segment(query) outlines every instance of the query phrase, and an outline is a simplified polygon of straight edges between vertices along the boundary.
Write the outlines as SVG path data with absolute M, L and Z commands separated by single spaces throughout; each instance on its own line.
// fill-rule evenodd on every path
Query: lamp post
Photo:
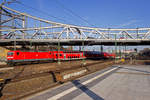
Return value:
M 101 52 L 103 52 L 103 45 L 101 45 Z
M 135 28 L 137 29 L 137 40 L 139 38 L 138 29 L 139 28 Z
M 58 37 L 58 64 L 60 65 L 61 64 L 60 59 L 60 39 Z
M 115 36 L 115 53 L 117 57 L 117 44 L 116 37 L 116 33 Z M 116 60 L 117 60 L 115 56 L 115 62 L 116 64 Z
M 84 41 L 82 41 L 82 47 L 83 57 L 84 55 Z M 86 64 L 84 58 L 82 61 L 83 66 Z

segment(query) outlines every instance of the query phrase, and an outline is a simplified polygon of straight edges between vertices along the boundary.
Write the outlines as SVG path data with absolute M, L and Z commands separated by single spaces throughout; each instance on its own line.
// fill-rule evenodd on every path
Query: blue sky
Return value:
M 17 3 L 14 3 L 10 5 L 5 5 L 16 10 L 35 16 L 45 19 L 57 22 L 59 22 L 67 24 L 72 24 L 82 26 L 96 27 L 107 28 L 129 28 L 150 27 L 150 22 L 149 17 L 150 19 L 150 14 L 149 12 L 150 8 L 149 3 L 150 5 L 150 0 L 17 0 L 24 4 L 32 7 L 44 12 L 48 13 L 48 15 L 46 13 L 46 15 L 36 10 L 34 10 L 28 7 L 21 5 Z M 63 8 L 61 4 L 62 4 L 67 8 L 71 10 L 76 14 L 80 16 L 84 19 L 88 21 L 88 23 L 94 24 L 94 26 L 92 26 L 88 24 L 84 21 L 77 17 L 73 15 L 65 9 Z M 55 16 L 59 18 L 54 18 L 50 16 L 49 15 Z M 138 46 L 133 47 L 134 48 L 136 47 L 142 49 L 140 48 L 142 47 Z M 100 47 L 96 47 L 97 49 Z M 1 4 L 2 0 L 0 2 Z M 93 49 L 92 46 L 91 49 Z
M 130 28 L 145 27 L 149 27 L 150 19 L 149 21 L 150 15 L 149 10 L 150 8 L 149 3 L 150 5 L 150 0 L 17 0 L 24 4 L 40 10 L 45 12 L 51 15 L 58 17 L 57 19 L 49 16 L 27 7 L 25 7 L 19 4 L 15 3 L 10 5 L 5 5 L 19 11 L 27 13 L 32 15 L 35 16 L 49 20 L 63 23 L 67 24 L 71 24 L 83 26 L 88 26 L 93 27 L 85 22 L 79 18 L 73 15 L 65 9 L 59 3 L 63 4 L 66 8 L 70 9 L 75 13 L 80 16 L 84 19 L 88 21 L 89 23 L 94 24 L 94 27 L 111 28 Z M 64 20 L 59 20 L 62 19 Z

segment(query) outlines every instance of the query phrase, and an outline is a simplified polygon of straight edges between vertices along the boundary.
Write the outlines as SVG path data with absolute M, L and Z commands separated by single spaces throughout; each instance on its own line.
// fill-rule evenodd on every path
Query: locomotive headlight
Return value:
M 6 57 L 9 58 L 15 58 L 13 57 Z

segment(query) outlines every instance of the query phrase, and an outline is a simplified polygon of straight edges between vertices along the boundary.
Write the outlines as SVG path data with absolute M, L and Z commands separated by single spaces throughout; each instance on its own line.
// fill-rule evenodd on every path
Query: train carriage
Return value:
M 8 64 L 12 64 L 20 62 L 29 62 L 40 61 L 45 60 L 43 61 L 48 60 L 53 60 L 53 53 L 51 51 L 47 52 L 31 52 L 33 51 L 29 52 L 15 51 L 9 51 L 7 55 L 7 62 Z
M 53 54 L 54 52 L 54 60 L 72 60 L 85 59 L 85 55 L 84 57 L 83 52 L 74 52 L 76 51 L 72 52 L 61 51 L 60 50 L 58 54 L 58 51 L 54 51 Z
M 111 54 L 106 52 L 92 51 L 85 51 L 85 57 L 88 59 L 108 59 L 116 57 L 115 56 L 115 54 Z

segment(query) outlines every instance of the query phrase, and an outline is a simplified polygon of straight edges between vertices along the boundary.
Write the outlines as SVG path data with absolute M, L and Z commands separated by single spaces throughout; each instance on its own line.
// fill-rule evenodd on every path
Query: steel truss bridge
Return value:
M 57 45 L 58 43 L 61 45 L 112 45 L 116 45 L 114 44 L 121 45 L 150 45 L 150 28 L 146 28 L 126 29 L 114 29 L 110 28 L 106 29 L 104 28 L 100 28 L 84 27 L 73 25 L 59 23 L 38 18 L 25 13 L 22 13 L 13 9 L 9 8 L 5 6 L 0 6 L 0 46 L 22 45 Z

